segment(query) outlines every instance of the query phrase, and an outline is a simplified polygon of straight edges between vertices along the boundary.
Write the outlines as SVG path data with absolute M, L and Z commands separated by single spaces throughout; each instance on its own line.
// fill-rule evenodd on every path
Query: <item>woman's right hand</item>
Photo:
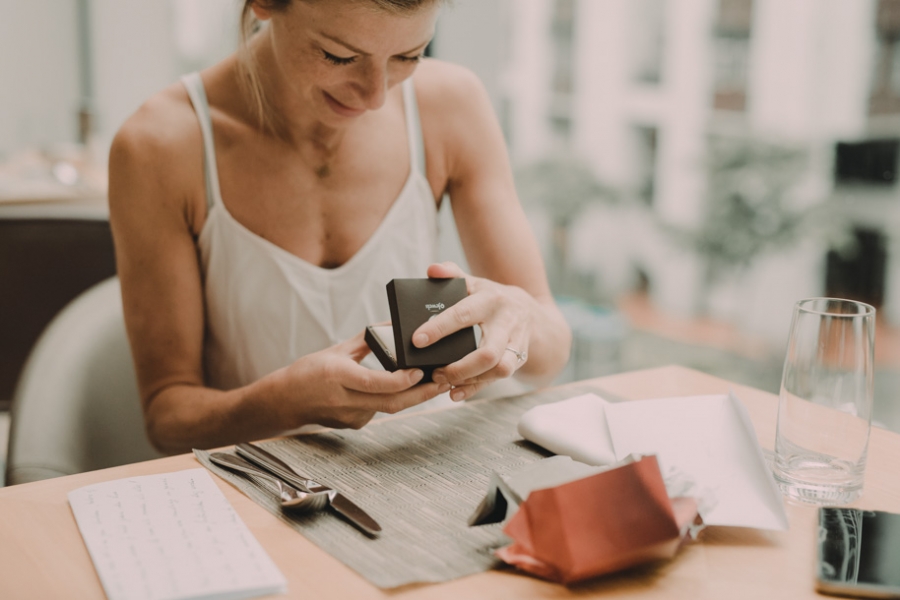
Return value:
M 282 415 L 286 424 L 318 424 L 330 427 L 359 429 L 371 420 L 376 412 L 395 413 L 428 400 L 450 389 L 450 383 L 437 384 L 433 382 L 417 385 L 424 375 L 418 368 L 392 372 L 369 369 L 358 363 L 370 352 L 362 332 L 350 340 L 300 358 L 272 375 L 278 381 L 280 405 L 277 409 Z

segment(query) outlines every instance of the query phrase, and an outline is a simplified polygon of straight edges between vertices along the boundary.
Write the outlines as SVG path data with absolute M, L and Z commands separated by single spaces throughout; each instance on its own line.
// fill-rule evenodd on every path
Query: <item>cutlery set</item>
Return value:
M 211 461 L 222 468 L 267 481 L 274 486 L 283 509 L 299 512 L 310 512 L 320 510 L 327 506 L 367 535 L 373 537 L 381 531 L 380 525 L 362 509 L 341 493 L 307 477 L 299 473 L 286 463 L 269 452 L 256 445 L 248 443 L 242 443 L 235 446 L 237 455 L 219 452 L 214 452 L 209 455 Z

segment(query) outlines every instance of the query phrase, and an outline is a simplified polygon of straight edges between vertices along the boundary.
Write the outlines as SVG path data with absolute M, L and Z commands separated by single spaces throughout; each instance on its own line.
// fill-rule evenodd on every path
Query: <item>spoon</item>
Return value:
M 275 484 L 282 508 L 300 512 L 311 512 L 325 508 L 329 500 L 327 492 L 311 493 L 303 492 L 285 484 L 277 477 L 258 468 L 241 457 L 221 452 L 215 452 L 208 454 L 211 462 L 228 470 L 259 478 Z

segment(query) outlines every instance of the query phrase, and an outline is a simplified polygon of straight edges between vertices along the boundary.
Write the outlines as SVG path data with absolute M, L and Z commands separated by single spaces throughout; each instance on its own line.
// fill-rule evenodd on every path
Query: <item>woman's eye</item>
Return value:
M 402 55 L 396 57 L 402 62 L 415 63 L 420 62 L 424 55 L 422 54 L 412 56 L 404 56 Z
M 340 57 L 323 50 L 324 58 L 333 64 L 338 65 L 348 65 L 352 63 L 356 60 L 357 56 L 345 57 Z

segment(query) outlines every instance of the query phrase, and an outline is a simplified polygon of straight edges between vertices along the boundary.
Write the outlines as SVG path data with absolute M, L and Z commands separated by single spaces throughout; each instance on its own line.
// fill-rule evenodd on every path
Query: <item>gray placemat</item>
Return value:
M 534 406 L 599 389 L 586 387 L 569 388 L 500 399 L 471 402 L 450 409 L 413 415 L 407 418 L 372 422 L 360 431 L 340 430 L 263 442 L 262 447 L 288 462 L 305 475 L 346 494 L 380 523 L 384 531 L 375 539 L 369 538 L 330 511 L 301 515 L 283 513 L 275 496 L 245 477 L 212 465 L 204 451 L 194 451 L 201 463 L 378 587 L 391 588 L 418 582 L 440 582 L 490 569 L 498 563 L 492 551 L 509 543 L 499 524 L 468 528 L 467 519 L 485 494 L 492 470 L 504 476 L 549 454 L 520 438 L 515 427 L 522 413 Z

